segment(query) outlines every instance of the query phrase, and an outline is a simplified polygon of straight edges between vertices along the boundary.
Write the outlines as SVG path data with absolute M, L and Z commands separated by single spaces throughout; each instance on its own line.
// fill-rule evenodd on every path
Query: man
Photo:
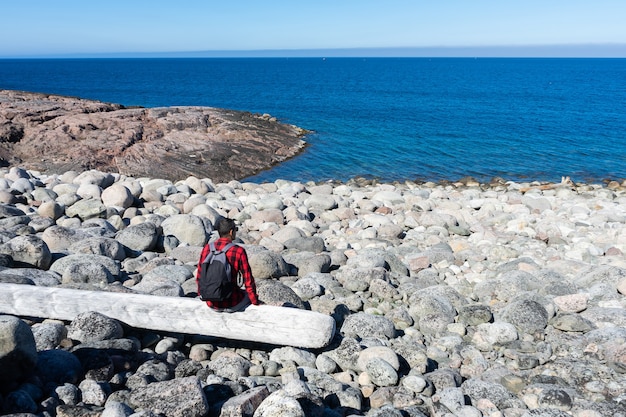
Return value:
M 222 301 L 206 301 L 207 306 L 217 311 L 228 312 L 243 311 L 249 304 L 259 305 L 260 303 L 257 296 L 255 283 L 248 260 L 247 254 L 244 248 L 234 244 L 226 253 L 226 257 L 232 268 L 232 274 L 233 292 L 229 299 Z M 221 250 L 235 239 L 237 229 L 234 220 L 226 218 L 221 218 L 217 221 L 216 228 L 220 238 L 214 242 L 216 250 Z M 196 280 L 198 283 L 202 262 L 210 251 L 208 242 L 204 247 L 201 253 L 197 271 Z M 245 287 L 245 291 L 238 287 L 237 278 L 240 273 L 242 277 Z

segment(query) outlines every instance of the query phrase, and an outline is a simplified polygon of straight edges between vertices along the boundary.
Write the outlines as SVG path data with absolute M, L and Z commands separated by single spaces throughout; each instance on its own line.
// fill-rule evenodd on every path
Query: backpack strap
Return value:
M 221 250 L 217 250 L 214 242 L 210 242 L 209 245 L 210 252 L 215 254 L 216 253 L 222 252 L 226 253 L 229 249 L 237 245 L 231 242 L 225 245 Z
M 235 246 L 237 246 L 232 242 L 229 243 L 223 247 L 221 251 L 225 253 L 231 248 Z

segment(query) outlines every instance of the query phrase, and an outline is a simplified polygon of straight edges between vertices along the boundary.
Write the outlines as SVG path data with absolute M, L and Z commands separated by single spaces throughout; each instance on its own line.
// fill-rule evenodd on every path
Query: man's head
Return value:
M 220 237 L 228 237 L 234 238 L 234 234 L 236 231 L 236 226 L 234 220 L 232 219 L 222 217 L 217 221 L 216 228 L 218 233 Z M 231 234 L 232 231 L 232 236 Z

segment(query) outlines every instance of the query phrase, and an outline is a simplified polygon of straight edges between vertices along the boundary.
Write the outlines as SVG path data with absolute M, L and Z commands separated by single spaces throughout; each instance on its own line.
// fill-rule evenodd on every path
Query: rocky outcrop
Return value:
M 191 176 L 212 178 L 217 181 L 240 179 L 253 175 L 295 155 L 302 150 L 304 143 L 300 138 L 307 132 L 295 126 L 281 123 L 269 115 L 204 107 L 125 108 L 121 105 L 76 98 L 8 90 L 0 91 L 0 166 L 16 165 L 49 173 L 57 173 L 73 170 L 97 169 L 132 176 L 178 180 Z

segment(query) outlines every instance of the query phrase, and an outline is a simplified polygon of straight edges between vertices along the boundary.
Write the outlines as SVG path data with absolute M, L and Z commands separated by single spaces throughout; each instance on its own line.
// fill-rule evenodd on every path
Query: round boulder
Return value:
M 68 329 L 68 337 L 74 340 L 80 341 L 81 343 L 106 340 L 117 339 L 123 337 L 123 330 L 121 324 L 116 320 L 108 317 L 100 313 L 91 311 L 79 314 L 71 323 Z
M 176 237 L 180 242 L 185 243 L 191 246 L 203 246 L 206 242 L 209 236 L 204 223 L 201 218 L 195 215 L 187 214 L 178 214 L 167 217 L 161 224 L 164 236 L 171 235 Z
M 35 340 L 32 332 L 29 326 L 17 317 L 6 315 L 0 315 L 0 370 L 0 386 L 6 383 L 17 381 L 27 376 L 35 367 L 37 363 L 37 350 Z

